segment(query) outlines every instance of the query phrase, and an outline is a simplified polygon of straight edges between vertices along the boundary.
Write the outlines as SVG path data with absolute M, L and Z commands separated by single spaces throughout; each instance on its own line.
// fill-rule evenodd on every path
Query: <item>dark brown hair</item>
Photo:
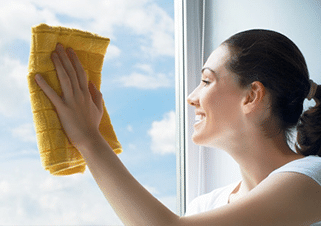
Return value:
M 317 155 L 321 156 L 321 107 L 318 100 L 316 106 L 311 108 L 302 114 L 303 108 L 303 103 L 310 90 L 309 75 L 305 60 L 301 52 L 295 44 L 287 37 L 275 31 L 258 29 L 254 29 L 237 33 L 222 43 L 228 47 L 231 54 L 231 58 L 227 64 L 226 67 L 237 75 L 240 87 L 245 88 L 250 86 L 254 81 L 258 81 L 262 83 L 271 95 L 271 109 L 272 115 L 278 119 L 279 123 L 278 133 L 283 132 L 289 140 L 292 129 L 296 127 L 298 134 L 297 136 L 296 151 L 304 155 Z M 314 99 L 321 100 L 321 90 L 319 85 Z

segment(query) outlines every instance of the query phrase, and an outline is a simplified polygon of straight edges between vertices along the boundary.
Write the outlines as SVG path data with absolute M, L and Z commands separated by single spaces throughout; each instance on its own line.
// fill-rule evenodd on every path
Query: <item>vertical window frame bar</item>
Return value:
M 184 64 L 184 0 L 175 0 L 174 4 L 175 20 L 175 81 L 176 103 L 176 162 L 177 170 L 176 168 L 177 176 L 177 213 L 181 216 L 183 216 L 186 210 L 186 206 L 185 202 L 186 198 L 186 189 L 185 156 L 185 92 L 185 87 Z
M 198 168 L 199 156 L 198 151 L 199 147 L 192 142 L 191 137 L 193 132 L 194 116 L 194 108 L 187 105 L 187 97 L 195 88 L 198 84 L 201 76 L 201 69 L 203 64 L 202 60 L 202 47 L 203 7 L 203 0 L 175 0 L 175 47 L 176 101 L 176 138 L 177 144 L 176 148 L 177 154 L 177 204 L 178 214 L 182 217 L 185 213 L 187 204 L 198 195 Z

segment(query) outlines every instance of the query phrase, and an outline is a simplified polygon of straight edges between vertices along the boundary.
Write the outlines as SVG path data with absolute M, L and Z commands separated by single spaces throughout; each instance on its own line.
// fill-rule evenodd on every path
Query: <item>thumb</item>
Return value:
M 103 111 L 103 101 L 102 94 L 90 80 L 89 83 L 89 90 L 93 101 L 97 107 L 100 111 Z

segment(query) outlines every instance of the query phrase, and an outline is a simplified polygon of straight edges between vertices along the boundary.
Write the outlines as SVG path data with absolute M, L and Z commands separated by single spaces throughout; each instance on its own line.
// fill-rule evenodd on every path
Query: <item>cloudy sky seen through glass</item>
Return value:
M 111 39 L 105 58 L 102 76 L 102 93 L 116 133 L 125 150 L 119 157 L 138 181 L 169 208 L 176 212 L 175 102 L 174 53 L 174 3 L 170 0 L 104 0 L 77 0 L 60 1 L 22 0 L 4 1 L 0 0 L 0 72 L 0 114 L 2 118 L 0 124 L 0 224 L 19 225 L 33 224 L 56 225 L 86 225 L 90 224 L 117 225 L 121 223 L 97 186 L 88 169 L 85 173 L 62 177 L 54 177 L 42 168 L 36 142 L 26 77 L 30 47 L 31 27 L 40 23 L 46 23 L 53 26 L 65 26 L 90 31 Z

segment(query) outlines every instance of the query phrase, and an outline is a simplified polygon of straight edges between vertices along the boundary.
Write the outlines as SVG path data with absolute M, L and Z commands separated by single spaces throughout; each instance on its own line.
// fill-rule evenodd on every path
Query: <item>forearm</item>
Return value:
M 74 51 L 70 49 L 66 52 L 62 45 L 58 44 L 55 51 L 52 54 L 52 60 L 55 66 L 62 90 L 62 96 L 57 94 L 40 75 L 35 76 L 37 83 L 56 108 L 61 123 L 70 141 L 76 146 L 83 156 L 91 172 L 102 191 L 109 202 L 123 222 L 127 225 L 170 225 L 178 219 L 178 216 L 171 212 L 148 192 L 133 178 L 101 135 L 98 130 L 104 110 L 102 94 L 93 84 L 88 82 L 86 73 Z M 87 137 L 90 133 L 90 138 Z
M 179 217 L 173 213 L 154 197 L 132 176 L 112 150 L 106 141 L 99 135 L 98 135 L 84 146 L 80 150 L 94 178 L 108 201 L 125 225 L 171 225 L 178 221 Z

